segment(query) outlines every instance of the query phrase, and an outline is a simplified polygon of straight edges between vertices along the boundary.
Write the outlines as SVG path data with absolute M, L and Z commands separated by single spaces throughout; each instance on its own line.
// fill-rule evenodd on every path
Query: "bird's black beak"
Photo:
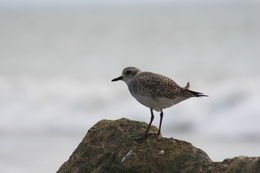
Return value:
M 123 78 L 121 75 L 120 77 L 113 79 L 112 78 L 112 82 L 120 80 L 124 79 Z

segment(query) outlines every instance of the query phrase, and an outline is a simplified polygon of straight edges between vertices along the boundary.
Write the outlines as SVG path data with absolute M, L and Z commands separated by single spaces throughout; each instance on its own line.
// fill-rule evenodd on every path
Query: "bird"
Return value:
M 189 90 L 190 84 L 188 81 L 185 87 L 181 87 L 173 80 L 163 75 L 151 72 L 144 72 L 139 69 L 135 67 L 127 67 L 123 69 L 121 76 L 116 78 L 112 79 L 112 82 L 119 81 L 123 81 L 126 83 L 131 94 L 135 99 L 143 105 L 149 108 L 151 114 L 150 121 L 147 127 L 146 131 L 144 135 L 145 138 L 151 135 L 161 136 L 161 128 L 162 124 L 163 116 L 164 115 L 163 110 L 181 102 L 192 97 L 208 97 L 208 96 L 200 92 Z M 160 119 L 158 132 L 155 134 L 149 134 L 149 130 L 152 123 L 154 119 L 154 115 L 153 111 L 160 112 Z

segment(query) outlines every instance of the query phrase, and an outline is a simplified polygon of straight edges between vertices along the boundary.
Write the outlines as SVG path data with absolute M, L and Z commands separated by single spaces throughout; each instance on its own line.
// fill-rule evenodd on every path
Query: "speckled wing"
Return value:
M 192 97 L 192 94 L 187 90 L 183 88 L 182 88 L 171 79 L 167 77 L 162 75 L 149 72 L 143 72 L 136 76 L 133 80 L 130 85 L 131 88 L 134 93 L 142 96 L 146 96 L 156 98 L 166 98 L 173 99 L 180 96 L 185 97 Z

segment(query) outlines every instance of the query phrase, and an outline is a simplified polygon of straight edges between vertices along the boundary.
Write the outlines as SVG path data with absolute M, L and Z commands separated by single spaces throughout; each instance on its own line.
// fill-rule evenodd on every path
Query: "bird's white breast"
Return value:
M 138 101 L 142 104 L 149 108 L 151 108 L 157 111 L 161 111 L 161 110 L 172 106 L 180 102 L 181 101 L 185 100 L 187 98 L 181 97 L 177 97 L 173 99 L 165 98 L 154 98 L 145 96 L 137 95 L 133 95 L 137 101 Z

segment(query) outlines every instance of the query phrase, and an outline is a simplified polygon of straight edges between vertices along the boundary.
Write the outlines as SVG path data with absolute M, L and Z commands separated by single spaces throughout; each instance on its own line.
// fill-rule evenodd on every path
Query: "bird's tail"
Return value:
M 198 92 L 186 89 L 188 91 L 192 94 L 193 97 L 208 97 L 208 95 Z
M 190 84 L 188 81 L 185 87 L 183 87 L 184 91 L 188 91 L 188 93 L 186 92 L 189 96 L 191 95 L 193 97 L 207 97 L 209 96 L 202 93 L 190 90 L 189 91 L 190 85 Z

